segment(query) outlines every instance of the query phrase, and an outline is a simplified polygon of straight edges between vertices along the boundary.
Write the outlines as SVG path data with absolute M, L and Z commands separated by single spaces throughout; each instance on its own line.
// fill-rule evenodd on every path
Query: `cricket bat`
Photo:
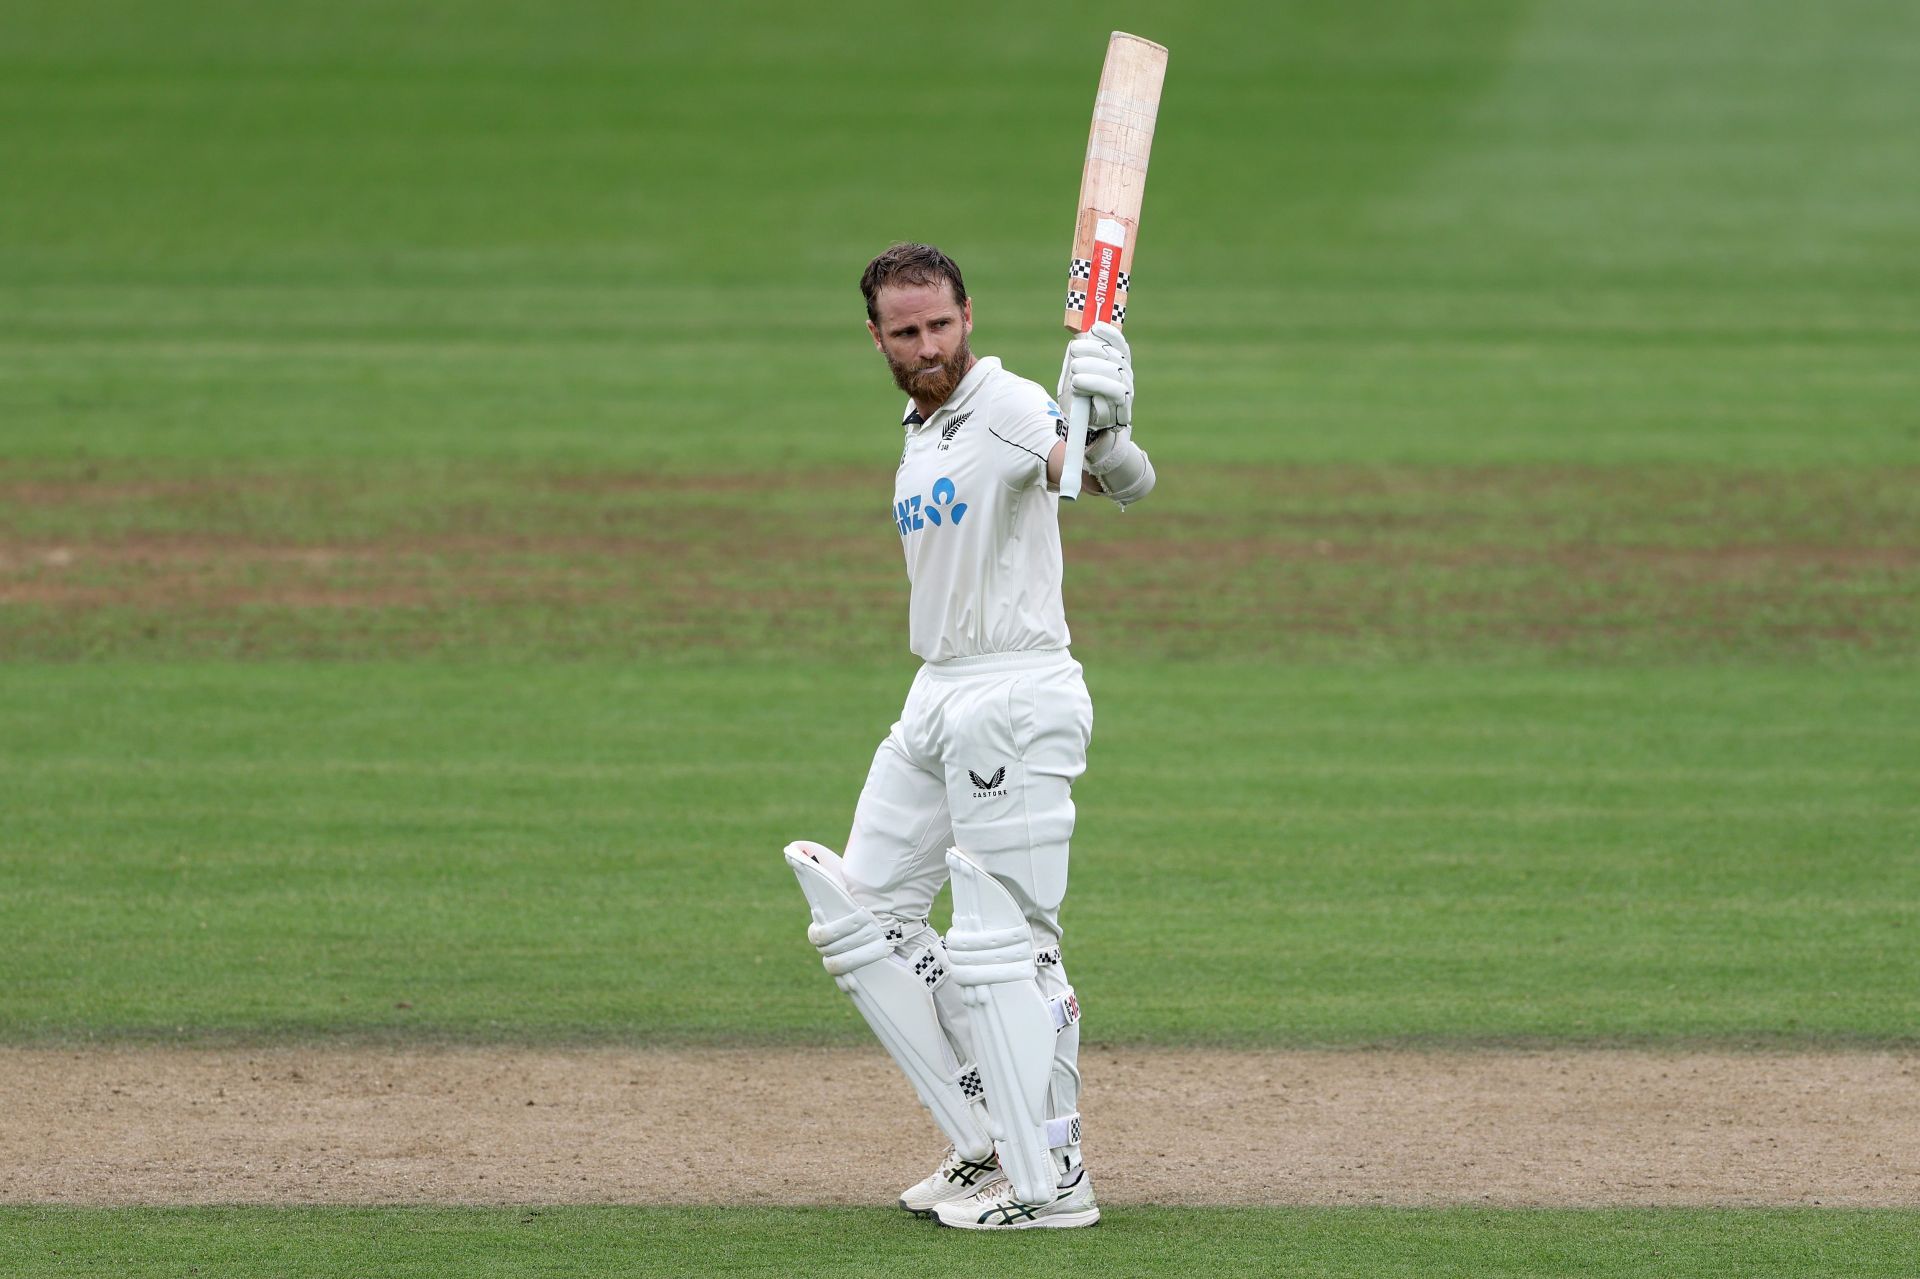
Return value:
M 1095 102 L 1075 225 L 1064 324 L 1071 333 L 1085 332 L 1101 320 L 1124 327 L 1132 263 L 1151 146 L 1168 55 L 1166 47 L 1126 32 L 1111 35 Z M 1080 492 L 1087 429 L 1091 412 L 1091 398 L 1073 394 L 1068 410 L 1067 446 L 1059 486 L 1060 497 L 1075 500 Z

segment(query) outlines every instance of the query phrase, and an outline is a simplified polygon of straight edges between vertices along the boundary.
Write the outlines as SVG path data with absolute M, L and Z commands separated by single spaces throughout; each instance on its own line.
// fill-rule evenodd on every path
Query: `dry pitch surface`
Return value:
M 71 1204 L 434 1203 L 885 1204 L 925 1171 L 940 1142 L 923 1112 L 878 1050 L 0 1049 L 0 1201 Z M 1493 1052 L 1189 1052 L 1095 1048 L 1086 1051 L 1088 1151 L 1105 1202 L 1178 1204 L 1809 1205 L 1920 1206 L 1920 1053 Z

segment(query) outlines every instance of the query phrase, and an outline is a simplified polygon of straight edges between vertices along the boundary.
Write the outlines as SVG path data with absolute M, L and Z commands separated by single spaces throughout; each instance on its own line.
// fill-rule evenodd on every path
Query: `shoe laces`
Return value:
M 972 1198 L 984 1207 L 1015 1198 L 1013 1189 L 1009 1180 L 1002 1175 L 995 1174 Z

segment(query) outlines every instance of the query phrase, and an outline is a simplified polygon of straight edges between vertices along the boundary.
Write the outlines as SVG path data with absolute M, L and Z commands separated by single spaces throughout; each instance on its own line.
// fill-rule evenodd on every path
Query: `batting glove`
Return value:
M 1131 426 L 1120 426 L 1094 435 L 1086 448 L 1084 470 L 1098 480 L 1102 491 L 1124 508 L 1144 498 L 1153 489 L 1156 479 L 1152 463 L 1145 450 L 1133 443 Z
M 1103 321 L 1070 341 L 1066 349 L 1057 396 L 1063 404 L 1069 395 L 1077 394 L 1092 397 L 1091 426 L 1096 432 L 1130 424 L 1134 390 L 1129 348 L 1120 328 Z

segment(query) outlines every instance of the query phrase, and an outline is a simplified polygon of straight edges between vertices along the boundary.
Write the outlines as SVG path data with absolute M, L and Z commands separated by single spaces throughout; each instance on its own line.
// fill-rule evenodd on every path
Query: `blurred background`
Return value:
M 6 1 L 0 56 L 0 894 L 0 1035 L 11 1040 L 289 1035 L 843 1040 L 864 1032 L 815 972 L 781 844 L 842 840 L 868 759 L 910 679 L 903 573 L 888 511 L 900 400 L 863 331 L 859 270 L 892 241 L 930 239 L 963 264 L 976 305 L 975 349 L 1051 385 L 1080 164 L 1107 30 L 1132 29 L 1172 49 L 1130 303 L 1139 428 L 1162 482 L 1139 510 L 1067 509 L 1068 612 L 1099 710 L 1067 922 L 1095 1038 L 1341 1043 L 1392 1040 L 1911 1038 L 1920 840 L 1920 10 L 1902 0 L 1513 0 L 806 8 L 775 4 Z

